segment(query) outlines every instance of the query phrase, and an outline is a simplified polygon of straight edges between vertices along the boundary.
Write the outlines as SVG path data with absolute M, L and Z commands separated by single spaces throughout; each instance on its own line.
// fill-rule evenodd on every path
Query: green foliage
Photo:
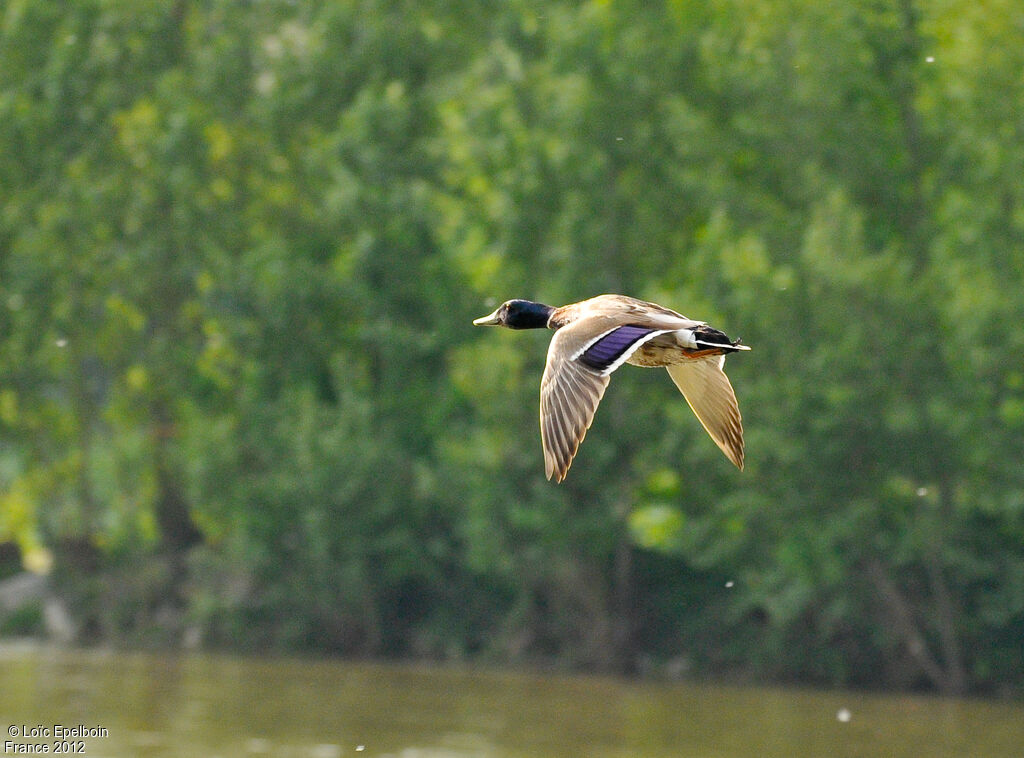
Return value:
M 5 636 L 25 637 L 40 634 L 43 629 L 43 610 L 39 602 L 30 602 L 5 615 L 0 626 L 0 635 Z
M 959 691 L 1023 686 L 1024 374 L 1024 141 L 1021 15 L 1011 0 L 942 3 L 780 0 L 648 3 L 169 2 L 56 4 L 23 0 L 6 5 L 0 27 L 0 541 L 13 537 L 31 554 L 50 549 L 94 636 L 135 640 L 198 639 L 211 646 L 560 662 L 610 670 L 684 658 L 705 671 Z M 709 441 L 663 373 L 627 369 L 613 382 L 566 484 L 544 482 L 535 409 L 548 335 L 474 331 L 469 321 L 508 296 L 564 303 L 611 290 L 656 300 L 742 336 L 755 349 L 728 362 L 745 418 L 748 470 L 737 475 Z

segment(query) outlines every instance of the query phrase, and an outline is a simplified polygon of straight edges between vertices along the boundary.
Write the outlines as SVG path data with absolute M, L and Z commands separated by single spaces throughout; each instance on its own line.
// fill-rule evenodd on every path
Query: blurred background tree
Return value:
M 0 539 L 15 540 L 36 565 L 53 555 L 52 576 L 85 641 L 531 662 L 604 670 L 679 669 L 824 683 L 983 691 L 1024 685 L 1024 281 L 1024 10 L 1009 0 L 942 3 L 780 0 L 642 3 L 172 2 L 56 4 L 11 0 L 0 20 Z M 747 427 L 748 470 L 738 475 L 712 446 L 663 372 L 623 371 L 613 384 L 566 484 L 544 481 L 535 410 L 547 335 L 478 332 L 468 322 L 510 296 L 561 304 L 610 290 L 650 298 L 740 335 L 755 351 L 729 362 Z

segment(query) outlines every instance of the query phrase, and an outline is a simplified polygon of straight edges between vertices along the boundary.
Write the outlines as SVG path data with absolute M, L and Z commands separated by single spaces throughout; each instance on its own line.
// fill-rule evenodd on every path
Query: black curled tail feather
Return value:
M 693 332 L 693 337 L 699 346 L 705 348 L 719 348 L 726 352 L 735 352 L 742 349 L 738 347 L 741 343 L 741 339 L 732 340 L 723 332 L 707 325 L 699 325 Z

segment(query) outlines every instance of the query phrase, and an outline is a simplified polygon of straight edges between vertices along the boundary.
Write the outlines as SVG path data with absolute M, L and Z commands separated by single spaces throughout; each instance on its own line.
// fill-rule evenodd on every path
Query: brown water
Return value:
M 0 728 L 8 755 L 21 746 L 64 748 L 54 728 L 80 725 L 105 730 L 105 736 L 66 739 L 70 755 L 229 758 L 246 756 L 442 758 L 630 758 L 755 756 L 759 758 L 849 757 L 930 758 L 1024 756 L 1024 704 L 789 689 L 639 682 L 598 677 L 559 676 L 405 665 L 59 651 L 17 646 L 0 649 Z

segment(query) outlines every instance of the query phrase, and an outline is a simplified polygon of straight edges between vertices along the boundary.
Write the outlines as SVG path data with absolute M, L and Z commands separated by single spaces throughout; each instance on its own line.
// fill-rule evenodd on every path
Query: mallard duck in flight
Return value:
M 610 380 L 610 374 L 624 363 L 646 367 L 664 366 L 707 432 L 732 463 L 743 470 L 744 446 L 741 417 L 734 391 L 723 370 L 726 353 L 751 349 L 701 321 L 691 320 L 663 306 L 622 295 L 602 295 L 560 308 L 520 299 L 506 301 L 491 314 L 474 320 L 474 325 L 493 325 L 515 329 L 548 328 L 556 330 L 549 347 L 540 391 L 540 426 L 547 478 L 563 481 Z

